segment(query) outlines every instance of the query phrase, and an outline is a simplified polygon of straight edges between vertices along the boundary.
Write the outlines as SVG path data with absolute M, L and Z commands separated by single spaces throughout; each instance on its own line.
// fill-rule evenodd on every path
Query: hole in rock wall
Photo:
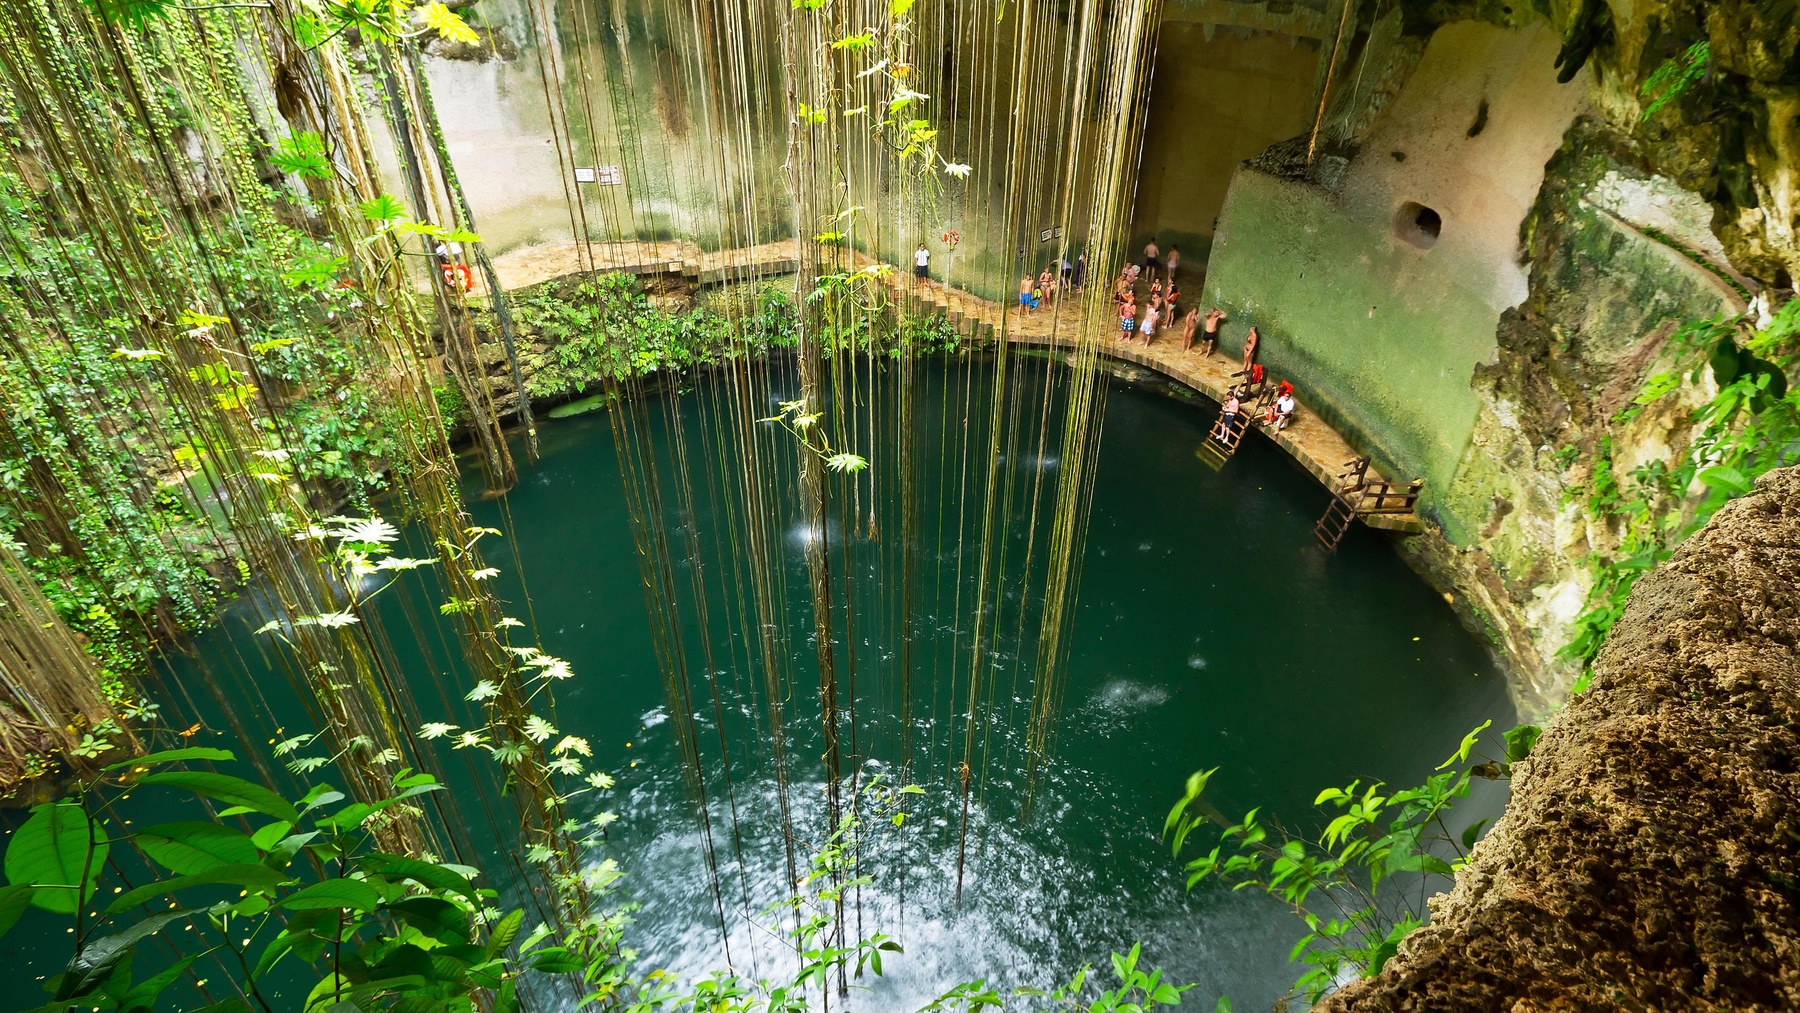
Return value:
M 1408 202 L 1402 205 L 1396 217 L 1396 231 L 1399 237 L 1409 243 L 1422 249 L 1430 249 L 1440 238 L 1444 221 L 1439 211 L 1415 202 Z

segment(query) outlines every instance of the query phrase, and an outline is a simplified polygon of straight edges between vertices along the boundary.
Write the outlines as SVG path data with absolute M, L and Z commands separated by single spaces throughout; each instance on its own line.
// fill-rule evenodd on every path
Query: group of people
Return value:
M 1202 315 L 1197 307 L 1189 309 L 1182 318 L 1177 274 L 1180 262 L 1179 246 L 1171 246 L 1165 267 L 1160 248 L 1153 238 L 1145 247 L 1143 264 L 1128 263 L 1115 281 L 1114 300 L 1120 323 L 1119 340 L 1130 341 L 1135 336 L 1147 348 L 1159 330 L 1166 329 L 1181 318 L 1182 350 L 1190 350 L 1199 336 L 1202 354 L 1210 356 L 1216 347 L 1220 325 L 1227 316 L 1216 308 Z M 1139 280 L 1147 276 L 1150 280 L 1147 304 L 1140 319 L 1136 291 Z M 1205 326 L 1204 333 L 1199 332 L 1203 321 Z
M 1046 267 L 1034 278 L 1028 275 L 1020 280 L 1018 292 L 1018 301 L 1022 312 L 1033 312 L 1057 298 L 1060 293 L 1080 292 L 1085 285 L 1086 259 L 1084 252 L 1073 262 L 1060 258 Z
M 1176 274 L 1180 263 L 1179 246 L 1171 246 L 1165 265 L 1159 245 L 1153 236 L 1144 248 L 1142 263 L 1127 263 L 1115 283 L 1114 296 L 1119 322 L 1119 340 L 1130 341 L 1135 336 L 1147 348 L 1159 330 L 1168 326 L 1180 315 L 1180 296 Z M 1251 326 L 1245 342 L 1241 368 L 1224 404 L 1220 439 L 1224 439 L 1232 432 L 1243 412 L 1243 399 L 1264 383 L 1264 367 L 1256 362 L 1261 339 L 1258 328 Z M 1181 316 L 1182 351 L 1192 350 L 1198 337 L 1201 355 L 1210 357 L 1217 348 L 1221 326 L 1229 317 L 1217 307 L 1202 313 L 1196 306 Z M 1298 407 L 1292 383 L 1282 380 L 1259 421 L 1277 432 L 1286 429 Z M 1151 282 L 1146 306 L 1140 318 L 1135 291 L 1140 280 L 1146 276 Z
M 1276 432 L 1285 430 L 1298 406 L 1293 394 L 1293 384 L 1283 381 L 1277 385 L 1276 396 L 1268 405 L 1259 421 Z M 1229 438 L 1243 412 L 1243 405 L 1240 391 L 1245 391 L 1249 384 L 1244 384 L 1230 389 L 1222 406 L 1222 423 L 1216 435 L 1220 442 L 1229 442 Z M 1254 370 L 1260 371 L 1261 366 L 1254 366 Z
M 1160 246 L 1153 236 L 1143 249 L 1143 261 L 1127 263 L 1115 281 L 1113 293 L 1119 324 L 1118 341 L 1136 340 L 1148 348 L 1157 334 L 1179 319 L 1183 352 L 1193 348 L 1197 340 L 1202 356 L 1211 356 L 1217 348 L 1221 325 L 1229 319 L 1225 311 L 1215 308 L 1202 313 L 1198 307 L 1189 308 L 1183 316 L 1177 275 L 1182 257 L 1178 246 L 1171 245 L 1165 262 Z M 1022 313 L 1031 313 L 1058 298 L 1061 293 L 1081 291 L 1085 283 L 1086 255 L 1081 253 L 1073 263 L 1060 257 L 1035 276 L 1025 275 L 1018 284 L 1018 304 Z M 1243 397 L 1263 383 L 1263 367 L 1255 363 L 1261 336 L 1254 325 L 1249 331 L 1243 350 L 1243 369 L 1233 376 L 1239 379 L 1224 404 L 1222 433 L 1229 435 L 1243 411 Z M 1262 421 L 1278 432 L 1287 427 L 1297 407 L 1291 382 L 1278 383 L 1275 399 L 1267 405 Z M 922 241 L 914 255 L 914 278 L 928 279 L 930 251 Z M 1151 284 L 1141 316 L 1136 294 L 1139 282 L 1147 276 Z

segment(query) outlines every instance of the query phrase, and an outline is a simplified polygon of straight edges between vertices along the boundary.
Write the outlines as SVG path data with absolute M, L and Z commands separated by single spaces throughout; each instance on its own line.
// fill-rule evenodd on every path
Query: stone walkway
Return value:
M 581 243 L 566 241 L 515 250 L 494 259 L 503 287 L 510 291 L 590 270 L 617 271 L 638 275 L 679 274 L 705 284 L 791 273 L 799 269 L 798 241 L 790 240 L 706 254 L 693 244 L 676 242 Z M 1073 350 L 1077 345 L 1078 305 L 1073 302 L 1052 303 L 1028 314 L 934 280 L 916 284 L 910 273 L 898 268 L 887 276 L 895 295 L 917 311 L 944 314 L 953 326 L 966 333 L 982 333 L 1020 345 Z M 1150 369 L 1221 403 L 1242 362 L 1220 350 L 1209 356 L 1181 349 L 1178 329 L 1157 336 L 1149 347 L 1117 340 L 1116 320 L 1106 320 L 1101 354 Z M 1348 463 L 1361 456 L 1342 436 L 1301 403 L 1286 431 L 1274 434 L 1258 424 L 1253 431 L 1273 441 L 1330 490 Z M 1371 527 L 1406 532 L 1422 530 L 1417 516 L 1365 515 L 1359 518 Z M 859 268 L 875 262 L 860 253 L 855 258 Z M 1372 466 L 1367 475 L 1372 482 L 1384 481 Z

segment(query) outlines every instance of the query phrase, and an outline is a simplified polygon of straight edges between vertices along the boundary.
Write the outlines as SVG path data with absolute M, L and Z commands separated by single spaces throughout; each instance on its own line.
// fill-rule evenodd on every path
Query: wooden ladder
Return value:
M 1422 479 L 1403 485 L 1382 479 L 1369 477 L 1370 458 L 1364 455 L 1347 462 L 1334 484 L 1332 500 L 1325 513 L 1315 525 L 1315 538 L 1328 554 L 1336 550 L 1356 518 L 1378 515 L 1402 515 L 1413 513 L 1423 485 Z
M 1251 419 L 1242 406 L 1228 430 L 1223 412 L 1215 421 L 1197 454 L 1200 459 L 1215 471 L 1221 470 L 1223 466 L 1238 450 L 1245 435 L 1251 426 Z
M 1325 514 L 1315 525 L 1314 534 L 1316 540 L 1327 553 L 1334 552 L 1347 533 L 1357 516 L 1357 506 L 1339 494 L 1334 494 Z

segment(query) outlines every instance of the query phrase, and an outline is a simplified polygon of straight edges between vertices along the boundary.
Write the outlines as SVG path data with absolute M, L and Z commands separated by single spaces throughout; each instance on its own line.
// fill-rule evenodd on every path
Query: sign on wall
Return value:
M 622 168 L 616 165 L 606 165 L 595 167 L 576 167 L 575 172 L 575 178 L 578 183 L 593 183 L 604 186 L 613 186 L 622 185 L 623 181 Z

